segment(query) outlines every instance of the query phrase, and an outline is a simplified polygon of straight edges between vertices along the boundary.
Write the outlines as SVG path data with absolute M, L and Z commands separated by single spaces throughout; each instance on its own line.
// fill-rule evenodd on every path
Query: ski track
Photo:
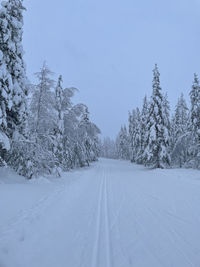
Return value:
M 55 190 L 46 194 L 31 207 L 21 212 L 9 220 L 8 224 L 0 229 L 0 267 L 85 267 L 185 267 L 200 267 L 200 231 L 199 222 L 200 216 L 198 212 L 200 200 L 200 181 L 196 179 L 190 180 L 186 176 L 180 179 L 180 174 L 176 175 L 176 171 L 168 176 L 168 170 L 162 172 L 151 171 L 123 161 L 105 160 L 101 159 L 98 163 L 80 173 L 81 178 L 77 179 L 77 172 L 72 174 L 70 186 L 66 180 L 55 186 Z
M 107 181 L 108 177 L 106 177 L 106 171 L 104 171 L 104 193 L 105 213 L 105 234 L 106 238 L 105 243 L 107 254 L 107 258 L 106 256 L 107 262 L 107 263 L 106 267 L 112 267 L 112 262 L 111 245 L 110 230 L 109 215 L 108 202 L 108 198 Z
M 102 179 L 100 187 L 99 197 L 98 199 L 98 203 L 96 219 L 96 229 L 95 233 L 94 248 L 92 255 L 92 267 L 98 266 L 98 257 L 99 245 L 100 235 L 101 221 L 101 217 L 102 201 L 103 195 L 104 183 L 104 179 Z
M 101 240 L 101 244 L 104 244 L 105 248 L 105 258 L 104 266 L 107 267 L 112 267 L 111 243 L 110 236 L 110 226 L 109 219 L 108 200 L 107 179 L 106 171 L 104 169 L 102 173 L 102 174 L 99 197 L 98 202 L 96 227 L 96 231 L 94 245 L 94 249 L 92 255 L 92 265 L 90 266 L 95 267 L 100 266 L 101 259 L 100 258 L 100 252 L 102 252 L 102 248 L 100 245 L 100 238 Z

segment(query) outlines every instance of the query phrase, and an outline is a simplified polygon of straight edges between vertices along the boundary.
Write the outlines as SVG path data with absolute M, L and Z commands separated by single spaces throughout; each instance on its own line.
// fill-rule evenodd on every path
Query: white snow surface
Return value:
M 0 131 L 0 142 L 3 148 L 7 150 L 11 149 L 10 148 L 10 144 L 9 139 L 4 133 Z
M 200 171 L 180 169 L 160 170 L 151 170 L 123 161 L 100 159 L 100 161 L 87 168 L 63 174 L 63 178 L 44 178 L 28 181 L 5 168 L 0 168 L 0 267 L 119 267 L 200 267 Z

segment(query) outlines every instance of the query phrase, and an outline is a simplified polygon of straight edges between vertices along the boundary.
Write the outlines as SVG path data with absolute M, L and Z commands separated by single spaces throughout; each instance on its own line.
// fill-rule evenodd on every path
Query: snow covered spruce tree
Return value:
M 83 106 L 82 104 L 78 104 L 74 106 L 72 104 L 69 97 L 68 106 L 69 106 L 68 111 L 68 112 L 65 113 L 64 118 L 64 143 L 65 157 L 65 161 L 64 165 L 66 170 L 72 169 L 78 167 L 83 167 L 84 165 L 84 153 L 82 144 L 80 142 L 78 134 L 78 127 L 80 120 L 81 115 L 83 111 Z
M 164 102 L 165 104 L 164 98 L 162 94 L 162 90 L 160 86 L 160 74 L 156 63 L 153 73 L 153 81 L 152 88 L 153 86 L 153 91 L 150 103 L 149 114 L 147 125 L 147 136 L 146 141 L 147 141 L 145 149 L 144 158 L 146 158 L 146 164 L 151 166 L 155 168 L 163 168 L 170 165 L 169 144 L 170 140 L 169 139 L 169 133 L 170 129 L 168 127 L 167 122 L 165 117 L 167 116 L 166 112 L 164 109 Z
M 55 96 L 53 92 L 54 88 L 54 80 L 51 78 L 52 74 L 45 62 L 39 73 L 35 73 L 39 81 L 39 83 L 35 87 L 31 101 L 31 109 L 29 121 L 29 128 L 30 136 L 32 147 L 29 151 L 30 153 L 29 157 L 33 159 L 33 163 L 30 167 L 34 176 L 37 176 L 41 174 L 47 173 L 49 174 L 53 172 L 59 164 L 58 165 L 57 159 L 54 153 L 55 139 L 56 125 L 56 121 L 55 100 Z
M 2 6 L 0 10 L 0 166 L 2 166 L 6 164 L 6 153 L 10 148 L 10 143 L 7 126 L 8 120 L 7 111 L 11 108 L 12 104 L 11 97 L 11 89 L 10 91 L 11 83 L 11 75 L 8 71 L 6 59 L 7 59 L 7 49 L 8 45 L 7 41 L 9 37 L 10 33 L 10 31 L 8 27 L 6 3 L 5 2 L 1 4 Z
M 131 162 L 134 162 L 135 160 L 135 155 L 134 142 L 134 138 L 135 126 L 136 114 L 135 110 L 132 110 L 132 112 L 129 112 L 128 123 L 129 123 L 128 127 L 129 133 L 129 148 L 130 158 Z
M 0 100 L 0 166 L 6 165 L 6 153 L 10 148 L 10 142 L 8 137 L 7 124 L 7 112 L 9 104 L 9 89 L 7 84 L 7 80 L 9 75 L 7 72 L 6 66 L 4 60 L 3 54 L 0 49 L 0 52 Z
M 175 113 L 173 116 L 171 126 L 171 143 L 172 159 L 173 165 L 179 166 L 180 168 L 184 166 L 188 160 L 189 153 L 189 149 L 191 144 L 191 132 L 189 129 L 189 119 L 188 108 L 185 100 L 183 95 L 182 93 L 180 97 L 178 100 L 177 104 L 175 108 Z
M 145 145 L 146 139 L 145 141 L 147 130 L 147 123 L 149 114 L 149 110 L 148 103 L 146 95 L 143 100 L 143 104 L 141 113 L 140 124 L 140 148 L 137 159 L 137 163 L 142 164 L 144 164 L 146 159 L 145 159 L 144 155 L 145 149 Z
M 129 134 L 130 146 L 131 162 L 138 162 L 141 149 L 141 119 L 140 112 L 139 108 L 136 108 L 136 110 L 133 110 L 132 113 L 129 113 Z
M 71 111 L 73 106 L 71 100 L 71 99 L 74 95 L 75 91 L 77 91 L 77 89 L 73 87 L 71 88 L 63 88 L 63 82 L 61 74 L 58 79 L 57 85 L 55 91 L 55 108 L 54 106 L 56 113 L 55 121 L 54 142 L 54 153 L 56 157 L 58 163 L 62 169 L 63 170 L 68 170 L 70 167 L 70 151 L 68 143 L 69 141 L 67 135 L 64 133 L 69 131 L 69 127 L 66 132 L 65 129 L 65 119 L 70 113 L 70 109 Z
M 64 90 L 62 84 L 62 76 L 59 76 L 58 81 L 56 88 L 55 95 L 55 107 L 57 120 L 56 121 L 57 127 L 55 127 L 54 136 L 55 141 L 54 144 L 54 153 L 57 159 L 57 161 L 59 165 L 63 165 L 64 158 Z
M 10 140 L 11 146 L 8 153 L 4 153 L 5 157 L 4 159 L 16 170 L 20 173 L 22 169 L 27 169 L 27 165 L 28 163 L 24 154 L 23 143 L 26 138 L 26 128 L 27 108 L 26 103 L 27 91 L 27 82 L 25 66 L 23 59 L 22 37 L 23 31 L 23 12 L 24 8 L 21 0 L 10 0 L 2 2 L 2 7 L 0 13 L 0 40 L 1 68 L 0 77 L 1 91 L 0 95 L 1 99 L 1 110 L 4 115 L 2 116 L 3 120 L 1 124 L 1 130 Z
M 111 139 L 108 137 L 106 137 L 106 139 L 105 137 L 101 143 L 100 148 L 101 146 L 100 150 L 101 149 L 100 153 L 101 157 L 109 158 L 114 159 L 118 158 L 117 157 L 116 147 L 116 143 Z
M 97 160 L 99 153 L 99 143 L 97 136 L 100 132 L 100 131 L 96 125 L 89 120 L 89 113 L 87 105 L 86 107 L 85 105 L 79 126 L 79 137 L 84 147 L 85 155 L 85 161 L 88 166 L 90 162 Z
M 127 160 L 130 159 L 129 142 L 129 138 L 126 126 L 122 126 L 116 140 L 116 145 L 117 155 L 119 159 L 123 159 Z
M 200 168 L 200 87 L 199 80 L 197 74 L 194 74 L 194 79 L 192 87 L 190 94 L 191 104 L 191 110 L 190 114 L 191 118 L 191 127 L 190 127 L 192 135 L 191 155 L 192 157 L 191 161 L 191 165 L 196 168 Z
M 64 131 L 65 145 L 68 161 L 67 159 L 68 168 L 83 167 L 87 165 L 92 161 L 96 160 L 99 155 L 100 150 L 100 146 L 99 142 L 98 135 L 100 131 L 96 125 L 89 120 L 89 114 L 87 106 L 83 104 L 78 104 L 69 109 L 68 113 L 65 114 L 64 119 Z
M 164 124 L 168 130 L 167 132 L 167 136 L 166 136 L 169 141 L 170 139 L 170 130 L 171 126 L 170 117 L 170 105 L 168 99 L 168 97 L 167 92 L 163 97 L 163 114 Z

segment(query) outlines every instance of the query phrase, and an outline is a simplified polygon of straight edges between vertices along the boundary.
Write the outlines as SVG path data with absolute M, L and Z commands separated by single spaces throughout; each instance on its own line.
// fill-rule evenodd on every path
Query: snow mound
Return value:
M 4 149 L 9 150 L 10 148 L 10 143 L 8 138 L 5 134 L 0 131 L 0 142 L 2 145 Z
M 17 184 L 26 183 L 26 179 L 23 177 L 17 174 L 11 169 L 8 167 L 1 167 L 0 170 L 0 184 Z
M 30 180 L 29 181 L 30 184 L 40 184 L 38 185 L 47 184 L 51 184 L 51 183 L 48 179 L 44 177 L 39 177 L 41 178 L 34 178 Z

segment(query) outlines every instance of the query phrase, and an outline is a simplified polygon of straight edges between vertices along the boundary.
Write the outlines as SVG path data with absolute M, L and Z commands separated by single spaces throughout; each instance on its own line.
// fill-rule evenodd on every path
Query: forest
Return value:
M 153 71 L 152 94 L 150 98 L 144 97 L 142 108 L 133 109 L 128 116 L 128 126 L 122 126 L 115 141 L 105 137 L 102 142 L 99 136 L 101 132 L 95 123 L 91 122 L 88 107 L 83 104 L 73 104 L 72 99 L 74 95 L 78 90 L 74 87 L 66 88 L 61 75 L 55 80 L 55 75 L 45 62 L 39 71 L 35 74 L 38 82 L 34 85 L 27 76 L 22 42 L 23 34 L 23 13 L 25 9 L 20 0 L 2 2 L 2 7 L 0 13 L 0 132 L 0 166 L 9 166 L 19 174 L 28 178 L 37 177 L 44 174 L 55 174 L 59 176 L 62 171 L 66 171 L 74 168 L 88 166 L 90 162 L 97 160 L 99 156 L 117 159 L 123 159 L 154 168 L 185 167 L 200 168 L 200 86 L 197 74 L 194 74 L 194 80 L 190 92 L 190 108 L 187 104 L 182 93 L 173 112 L 172 113 L 166 92 L 164 95 L 160 82 L 160 75 L 157 63 Z
M 3 1 L 0 13 L 0 165 L 3 166 L 7 165 L 14 169 L 17 173 L 28 178 L 36 177 L 46 174 L 54 174 L 59 176 L 60 172 L 79 167 L 88 166 L 91 161 L 95 161 L 99 154 L 99 141 L 98 137 L 100 130 L 94 123 L 90 121 L 88 107 L 83 104 L 72 104 L 72 98 L 78 89 L 74 88 L 66 88 L 63 84 L 62 76 L 60 75 L 56 82 L 53 78 L 53 73 L 45 62 L 36 75 L 38 83 L 33 85 L 29 80 L 26 73 L 26 65 L 23 58 L 24 53 L 22 44 L 23 30 L 23 12 L 25 9 L 20 0 L 11 1 Z
M 126 1 L 106 0 L 59 0 L 55 1 L 43 0 L 0 0 L 0 267 L 200 267 L 200 257 L 200 83 L 197 73 L 192 74 L 199 69 L 200 21 L 200 0 L 163 1 L 157 0 Z
M 194 74 L 194 80 L 189 94 L 190 98 L 190 106 L 189 108 L 183 94 L 182 93 L 178 100 L 174 112 L 171 112 L 167 94 L 162 92 L 162 88 L 160 84 L 160 75 L 157 64 L 156 65 L 153 71 L 152 94 L 150 98 L 144 97 L 142 109 L 137 108 L 129 112 L 128 121 L 128 130 L 126 126 L 122 126 L 115 141 L 105 137 L 101 145 L 102 156 L 115 159 L 122 159 L 126 160 L 154 168 L 163 168 L 178 167 L 193 168 L 200 169 L 200 86 L 197 74 Z

